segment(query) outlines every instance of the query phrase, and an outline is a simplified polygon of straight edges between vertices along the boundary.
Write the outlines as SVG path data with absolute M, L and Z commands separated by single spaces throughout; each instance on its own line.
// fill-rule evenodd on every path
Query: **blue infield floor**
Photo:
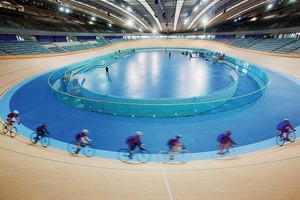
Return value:
M 299 125 L 300 97 L 300 85 L 298 81 L 269 70 L 265 69 L 271 80 L 266 94 L 255 103 L 230 111 L 213 114 L 174 118 L 138 118 L 119 116 L 115 116 L 81 110 L 70 106 L 58 101 L 52 94 L 47 79 L 51 72 L 46 73 L 25 81 L 8 91 L 0 101 L 1 105 L 1 116 L 4 120 L 8 112 L 19 109 L 22 125 L 17 128 L 25 137 L 29 137 L 33 130 L 43 122 L 47 123 L 51 139 L 51 146 L 61 149 L 66 150 L 68 142 L 74 140 L 74 136 L 84 128 L 89 129 L 89 136 L 93 141 L 93 145 L 97 149 L 96 156 L 108 158 L 116 158 L 115 152 L 119 149 L 126 146 L 125 141 L 128 136 L 133 135 L 137 130 L 144 133 L 142 140 L 146 145 L 147 149 L 154 154 L 166 146 L 167 140 L 179 133 L 183 135 L 182 142 L 193 155 L 192 159 L 205 159 L 209 158 L 208 152 L 217 145 L 216 138 L 218 134 L 230 129 L 233 133 L 232 138 L 241 146 L 242 154 L 271 147 L 276 145 L 274 137 L 277 135 L 276 124 L 285 118 L 289 118 L 295 127 Z M 172 88 L 181 87 L 176 83 L 183 84 L 178 80 L 182 75 L 187 76 L 196 81 L 194 70 L 188 70 L 182 63 L 189 63 L 186 57 L 172 53 L 172 66 L 176 66 L 175 71 L 170 71 L 169 67 L 161 67 L 157 73 L 168 74 L 168 80 L 173 83 Z M 122 66 L 122 73 L 117 72 L 118 67 L 112 65 L 110 73 L 114 80 L 114 72 L 124 83 L 132 81 L 132 67 L 136 65 L 142 65 L 146 60 L 128 57 L 116 65 Z M 209 73 L 202 77 L 202 83 L 213 85 L 203 90 L 203 94 L 211 92 L 212 88 L 218 89 L 219 85 L 214 76 Z M 251 80 L 243 77 L 239 84 L 242 92 L 256 86 L 251 86 Z M 165 55 L 157 54 L 157 60 L 164 66 L 169 66 L 170 60 Z M 139 83 L 140 90 L 148 90 L 149 84 Z M 157 85 L 158 93 L 164 93 L 164 86 Z M 213 65 L 204 60 L 198 60 L 199 63 L 207 63 L 208 68 Z M 226 85 L 226 79 L 222 81 L 223 86 Z M 126 95 L 130 96 L 130 91 L 125 91 Z M 184 67 L 186 69 L 180 71 L 180 67 Z M 192 61 L 197 64 L 197 58 Z M 176 96 L 180 96 L 177 90 Z M 88 81 L 93 81 L 94 77 Z M 166 81 L 161 83 L 166 85 Z M 123 87 L 121 91 L 127 88 Z

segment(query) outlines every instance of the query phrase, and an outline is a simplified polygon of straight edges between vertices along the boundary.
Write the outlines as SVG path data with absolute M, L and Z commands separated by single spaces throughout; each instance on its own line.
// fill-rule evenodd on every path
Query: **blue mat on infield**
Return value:
M 232 111 L 215 114 L 175 118 L 136 118 L 108 115 L 80 110 L 60 102 L 53 96 L 47 82 L 49 73 L 35 78 L 21 86 L 12 96 L 10 102 L 10 110 L 19 110 L 23 125 L 33 130 L 39 125 L 44 122 L 48 123 L 48 128 L 51 133 L 51 137 L 60 141 L 67 142 L 74 140 L 74 135 L 84 128 L 91 130 L 89 136 L 93 139 L 93 143 L 96 148 L 109 151 L 116 151 L 120 148 L 126 146 L 125 141 L 126 137 L 133 134 L 137 131 L 142 131 L 144 134 L 142 140 L 146 145 L 148 150 L 155 153 L 165 146 L 168 139 L 179 133 L 183 135 L 182 142 L 188 148 L 190 152 L 200 152 L 209 151 L 217 144 L 216 139 L 217 135 L 229 129 L 233 132 L 233 138 L 240 145 L 249 145 L 272 138 L 278 133 L 275 128 L 276 124 L 284 118 L 289 118 L 296 127 L 300 124 L 298 114 L 300 110 L 300 88 L 299 83 L 272 71 L 266 70 L 271 80 L 267 93 L 263 97 L 253 104 Z M 247 88 L 247 83 L 241 81 L 241 86 Z M 2 117 L 8 113 L 1 113 Z

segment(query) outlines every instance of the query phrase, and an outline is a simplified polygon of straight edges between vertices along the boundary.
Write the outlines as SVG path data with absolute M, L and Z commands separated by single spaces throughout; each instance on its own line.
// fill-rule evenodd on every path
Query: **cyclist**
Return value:
M 87 129 L 83 129 L 82 132 L 77 134 L 75 138 L 76 142 L 76 150 L 75 152 L 77 155 L 80 150 L 80 146 L 82 145 L 85 145 L 92 141 L 93 140 L 89 139 L 87 135 L 89 131 Z
M 37 143 L 37 142 L 42 135 L 43 137 L 46 133 L 49 134 L 50 134 L 47 129 L 46 126 L 46 125 L 44 122 L 42 125 L 36 128 L 37 137 L 35 139 L 35 143 Z
M 217 141 L 220 143 L 219 150 L 218 154 L 224 154 L 223 150 L 226 145 L 227 151 L 228 153 L 229 149 L 233 146 L 231 145 L 235 145 L 238 144 L 234 142 L 231 137 L 232 132 L 229 130 L 227 131 L 226 132 L 219 135 L 218 134 Z
M 20 121 L 19 112 L 16 110 L 14 110 L 14 111 L 8 114 L 7 117 L 8 128 L 11 132 L 12 127 L 14 126 L 14 122 L 16 122 L 13 120 L 17 120 L 17 121 L 20 126 Z
M 286 140 L 289 141 L 290 130 L 296 131 L 292 124 L 290 123 L 289 119 L 285 119 L 276 126 L 277 130 L 279 130 L 280 139 L 282 140 Z M 283 138 L 284 133 L 286 133 L 286 134 L 285 138 Z
M 174 154 L 178 148 L 181 148 L 179 147 L 183 148 L 182 144 L 181 146 L 179 139 L 180 140 L 181 137 L 182 139 L 182 135 L 181 134 L 177 134 L 175 138 L 172 138 L 168 140 L 167 145 L 168 146 L 169 146 L 170 161 L 171 160 L 172 160 L 174 156 Z
M 141 138 L 143 134 L 143 133 L 138 131 L 137 133 L 136 131 L 136 135 L 130 136 L 126 139 L 126 143 L 128 144 L 130 152 L 129 157 L 131 159 L 133 158 L 134 150 L 137 147 L 135 146 L 139 146 L 142 149 L 144 149 L 144 145 L 142 143 Z

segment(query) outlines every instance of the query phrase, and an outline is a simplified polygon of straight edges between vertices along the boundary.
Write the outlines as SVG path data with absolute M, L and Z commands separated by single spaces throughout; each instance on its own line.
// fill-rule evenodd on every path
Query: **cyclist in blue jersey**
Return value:
M 76 142 L 76 150 L 75 152 L 77 155 L 80 150 L 80 146 L 82 145 L 85 145 L 92 141 L 87 135 L 89 131 L 87 129 L 83 129 L 82 132 L 77 134 L 75 138 Z
M 137 133 L 136 131 L 136 135 L 130 136 L 126 139 L 126 143 L 127 143 L 129 147 L 130 153 L 129 157 L 132 159 L 133 158 L 134 150 L 137 147 L 135 146 L 139 146 L 142 150 L 144 147 L 144 145 L 142 143 L 141 138 L 143 134 L 143 133 L 138 131 Z
M 35 142 L 36 144 L 39 139 L 39 137 L 43 136 L 47 133 L 48 134 L 50 134 L 47 129 L 46 126 L 46 125 L 44 122 L 42 125 L 36 128 L 37 137 L 35 138 Z
M 8 114 L 7 117 L 7 122 L 8 126 L 7 128 L 11 133 L 12 131 L 13 126 L 14 128 L 15 119 L 20 126 L 20 122 L 19 111 L 15 110 L 14 111 Z
M 217 140 L 220 144 L 218 154 L 224 154 L 223 150 L 226 145 L 227 151 L 228 153 L 229 149 L 233 146 L 231 145 L 236 145 L 236 143 L 232 140 L 231 136 L 232 132 L 229 130 L 227 131 L 226 132 L 219 135 L 218 134 Z
M 280 139 L 282 140 L 286 140 L 289 141 L 289 137 L 290 133 L 291 130 L 296 131 L 292 124 L 290 123 L 289 119 L 284 119 L 283 121 L 279 123 L 276 127 L 277 130 L 279 130 Z M 286 133 L 285 137 L 284 134 L 284 133 Z
M 19 113 L 17 110 L 14 110 L 14 111 L 8 114 L 7 116 L 7 120 L 8 124 L 12 126 L 15 121 L 13 120 L 17 120 L 18 124 L 20 124 L 20 120 Z
M 183 148 L 183 147 L 180 143 L 180 138 L 182 138 L 182 135 L 181 134 L 177 134 L 175 138 L 172 138 L 168 140 L 167 144 L 169 147 L 170 152 L 169 150 L 170 158 L 172 161 L 174 154 L 178 148 Z

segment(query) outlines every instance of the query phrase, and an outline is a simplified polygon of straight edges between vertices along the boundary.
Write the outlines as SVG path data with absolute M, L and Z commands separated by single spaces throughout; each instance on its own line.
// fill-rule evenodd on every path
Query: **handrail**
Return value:
M 55 81 L 63 74 L 62 69 L 51 74 L 48 79 L 49 84 L 57 98 L 68 104 L 84 109 L 99 112 L 117 115 L 125 115 L 132 116 L 149 117 L 153 116 L 158 117 L 166 117 L 183 116 L 199 114 L 211 112 L 212 114 L 214 108 L 219 108 L 226 103 L 241 100 L 234 106 L 225 108 L 223 111 L 232 109 L 243 106 L 254 101 L 263 96 L 269 83 L 269 77 L 264 71 L 253 65 L 249 64 L 245 67 L 245 62 L 243 61 L 226 56 L 228 63 L 231 60 L 232 67 L 236 72 L 245 70 L 249 73 L 254 73 L 251 75 L 256 77 L 260 87 L 258 90 L 239 96 L 233 96 L 238 84 L 238 73 L 236 74 L 237 78 L 233 84 L 225 88 L 224 91 L 223 97 L 227 97 L 220 99 L 221 94 L 214 99 L 209 99 L 209 95 L 200 98 L 198 97 L 179 99 L 162 99 L 158 100 L 152 99 L 128 99 L 117 97 L 119 98 L 99 94 L 99 99 L 93 99 L 82 96 L 81 97 L 66 93 L 57 89 L 53 86 L 55 82 L 52 78 L 56 76 Z M 222 90 L 216 92 L 216 94 L 222 92 Z M 80 92 L 84 92 L 82 87 Z M 62 74 L 55 74 L 59 72 Z M 159 114 L 152 114 L 157 113 Z

